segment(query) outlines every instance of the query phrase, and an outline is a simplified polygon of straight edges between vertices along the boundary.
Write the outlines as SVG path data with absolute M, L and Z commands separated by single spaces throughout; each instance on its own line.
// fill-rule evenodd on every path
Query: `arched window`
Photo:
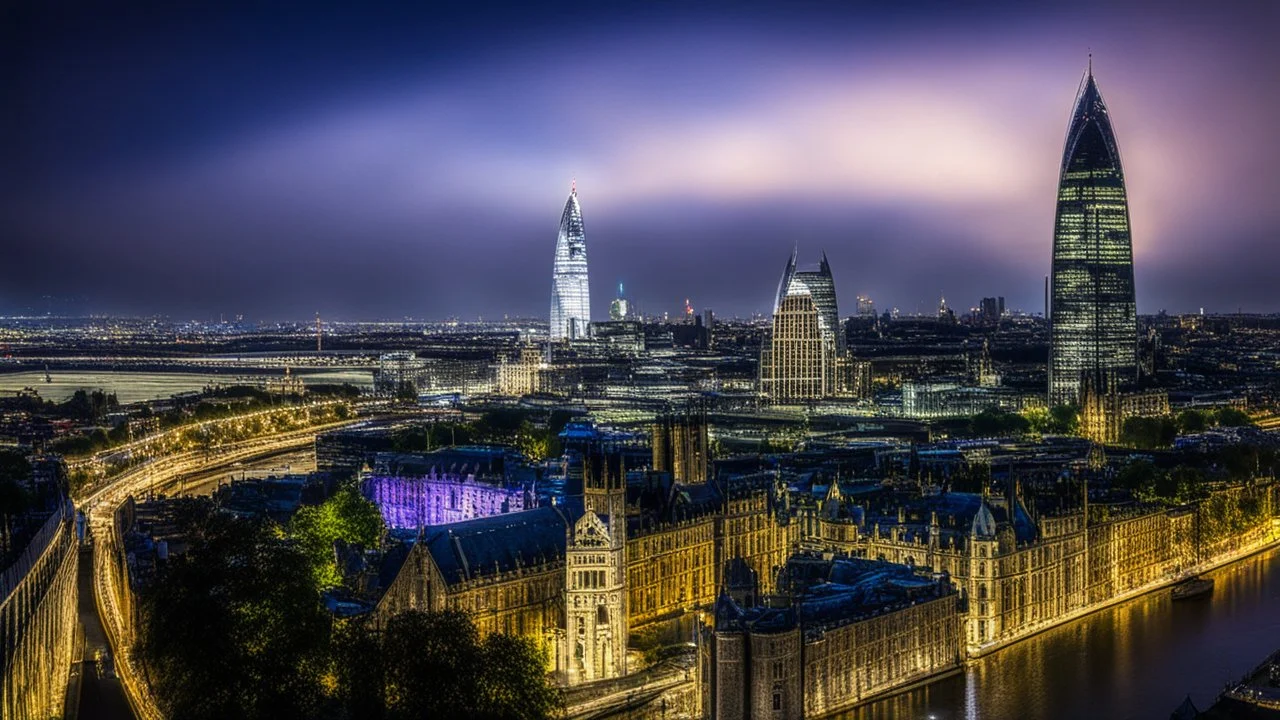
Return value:
M 609 621 L 609 614 L 607 608 L 603 605 L 599 605 L 597 609 L 597 625 L 607 625 Z

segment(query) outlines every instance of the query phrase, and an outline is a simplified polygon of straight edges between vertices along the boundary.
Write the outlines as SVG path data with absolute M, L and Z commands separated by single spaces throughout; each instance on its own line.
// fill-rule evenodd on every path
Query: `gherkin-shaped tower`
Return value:
M 588 271 L 584 228 L 581 210 L 576 193 L 576 182 L 562 212 L 554 258 L 550 321 L 550 336 L 552 340 L 586 338 L 589 333 L 590 309 Z
M 1082 83 L 1073 110 L 1060 171 L 1052 259 L 1050 323 L 1051 331 L 1048 398 L 1051 405 L 1071 404 L 1078 401 L 1083 376 L 1107 376 L 1119 383 L 1136 379 L 1137 326 L 1130 221 L 1123 169 L 1111 120 L 1090 68 Z

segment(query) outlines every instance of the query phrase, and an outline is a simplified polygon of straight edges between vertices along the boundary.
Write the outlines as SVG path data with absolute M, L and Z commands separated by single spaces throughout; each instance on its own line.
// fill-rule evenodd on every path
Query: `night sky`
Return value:
M 931 311 L 941 291 L 953 307 L 968 308 L 985 295 L 1004 295 L 1011 307 L 1039 312 L 1049 265 L 1057 174 L 1071 106 L 1089 53 L 1118 135 L 1130 192 L 1139 311 L 1280 311 L 1280 42 L 1280 2 L 1059 3 L 851 2 L 773 7 L 743 3 L 524 3 L 515 8 L 467 3 L 423 3 L 414 9 L 331 9 L 300 2 L 296 11 L 178 3 L 91 4 L 21 2 L 0 8 L 0 311 L 44 310 L 47 296 L 78 299 L 85 310 L 198 318 L 305 319 L 315 312 L 342 319 L 546 316 L 556 228 L 571 179 L 576 177 L 586 225 L 594 317 L 604 317 L 619 280 L 644 312 L 677 311 L 686 297 L 725 316 L 767 311 L 788 254 L 798 244 L 802 264 L 828 252 L 845 315 L 859 292 L 906 312 Z

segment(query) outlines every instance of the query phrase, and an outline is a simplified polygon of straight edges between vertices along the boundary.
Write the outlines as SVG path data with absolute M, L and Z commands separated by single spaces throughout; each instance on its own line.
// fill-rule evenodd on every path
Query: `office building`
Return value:
M 1112 122 L 1090 68 L 1079 91 L 1067 136 L 1061 167 L 1053 246 L 1050 294 L 1051 343 L 1048 392 L 1050 405 L 1072 404 L 1079 401 L 1082 374 L 1111 372 L 1120 384 L 1135 379 L 1137 330 L 1130 221 L 1123 170 Z
M 577 339 L 586 338 L 589 334 L 590 308 L 588 270 L 583 219 L 577 196 L 575 183 L 562 213 L 555 251 L 550 321 L 550 337 L 554 340 Z

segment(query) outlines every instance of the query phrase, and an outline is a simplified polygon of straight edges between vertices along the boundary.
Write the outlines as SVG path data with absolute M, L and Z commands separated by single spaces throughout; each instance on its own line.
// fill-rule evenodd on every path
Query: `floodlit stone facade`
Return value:
M 847 559 L 831 561 L 796 557 L 785 572 L 819 573 L 818 581 L 800 589 L 791 585 L 780 606 L 744 608 L 726 594 L 717 602 L 711 678 L 712 719 L 727 720 L 821 717 L 852 707 L 877 694 L 959 667 L 963 661 L 962 602 L 945 575 L 926 577 L 909 567 L 885 562 Z

